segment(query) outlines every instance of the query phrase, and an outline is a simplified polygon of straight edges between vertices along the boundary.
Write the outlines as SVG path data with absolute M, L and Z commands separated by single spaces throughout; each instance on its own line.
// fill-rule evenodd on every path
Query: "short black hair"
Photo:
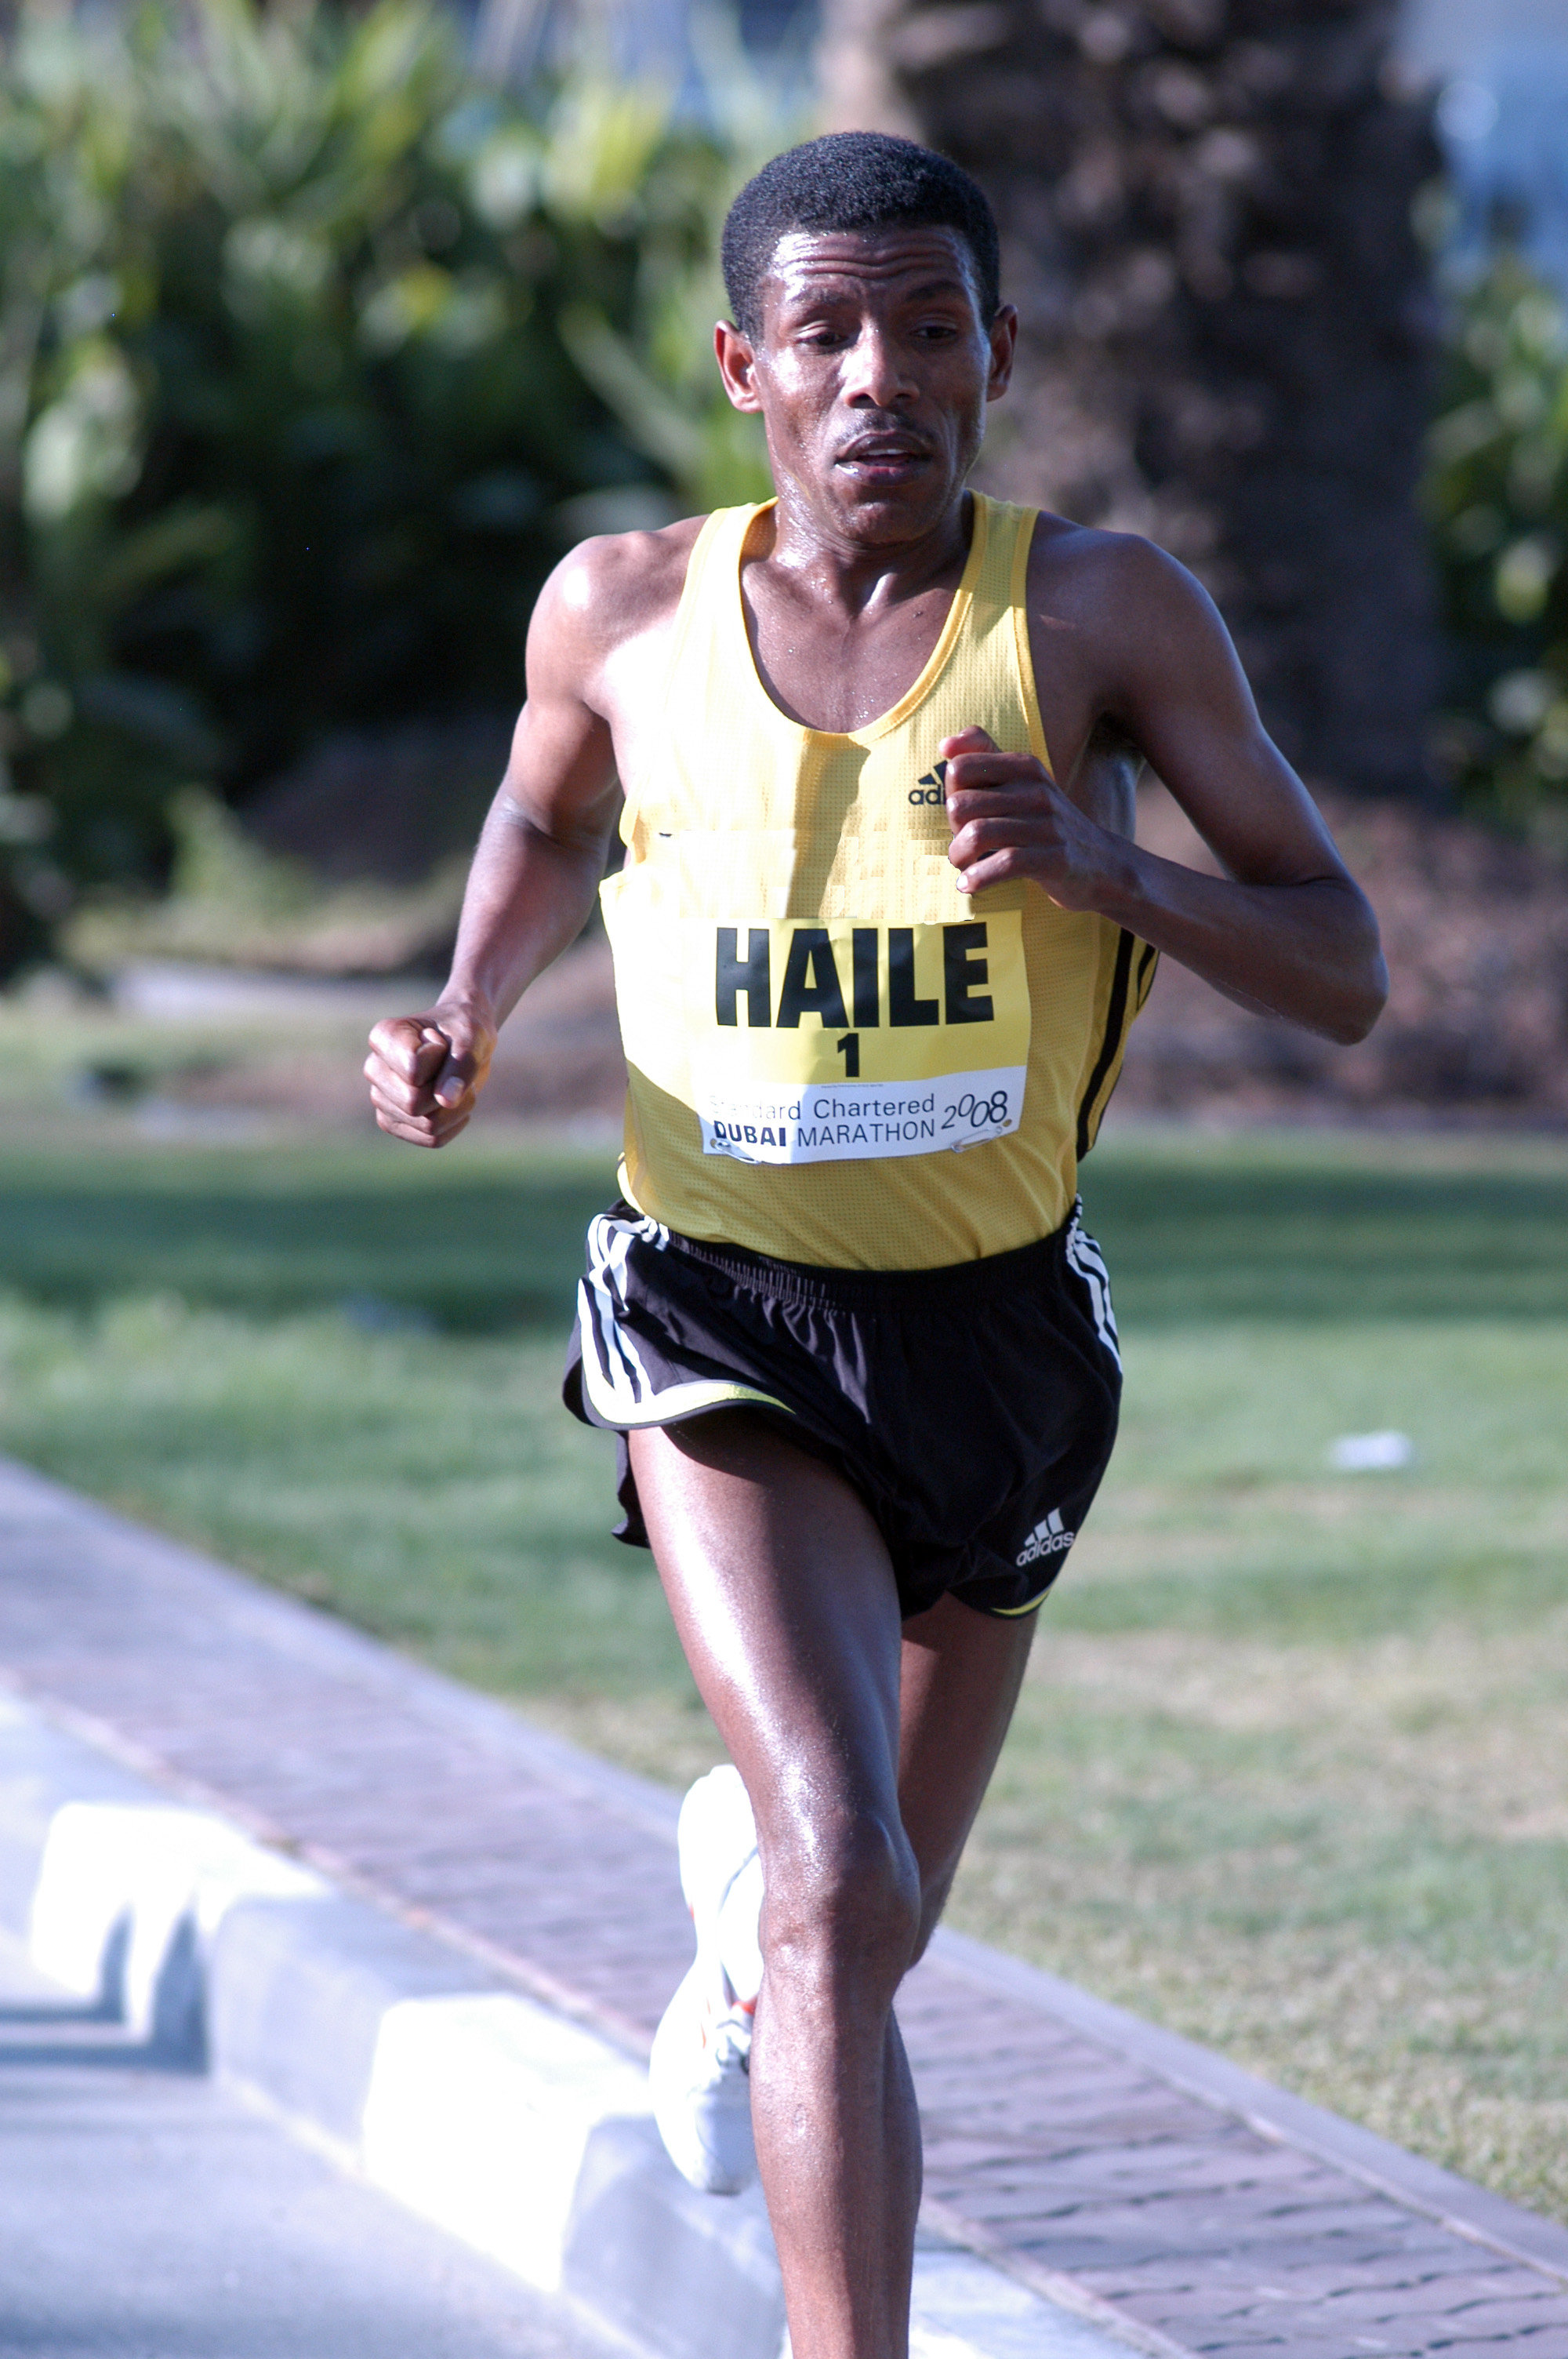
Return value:
M 909 139 L 870 132 L 841 132 L 824 136 L 776 156 L 741 190 L 729 212 L 722 235 L 721 260 L 726 288 L 735 323 L 753 341 L 761 328 L 759 291 L 780 240 L 791 231 L 852 232 L 917 226 L 949 227 L 960 234 L 973 256 L 982 318 L 989 323 L 1000 307 L 1000 258 L 997 225 L 990 205 L 974 179 L 950 159 Z

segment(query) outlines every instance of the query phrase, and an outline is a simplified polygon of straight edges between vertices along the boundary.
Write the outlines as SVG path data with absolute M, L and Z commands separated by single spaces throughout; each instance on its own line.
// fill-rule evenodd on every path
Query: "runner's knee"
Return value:
M 765 1905 L 762 1922 L 762 1952 L 770 1970 L 822 1972 L 846 1965 L 894 1984 L 906 1968 L 919 1936 L 922 1912 L 919 1872 L 902 1825 L 880 1812 L 846 1805 L 825 1811 L 804 1810 L 771 1834 L 764 1850 Z

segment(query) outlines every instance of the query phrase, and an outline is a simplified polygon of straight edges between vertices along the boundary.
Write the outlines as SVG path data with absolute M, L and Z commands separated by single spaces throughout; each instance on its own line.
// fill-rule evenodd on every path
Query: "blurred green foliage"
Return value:
M 263 12 L 250 0 L 154 0 L 90 17 L 25 8 L 5 44 L 0 87 L 0 728 L 10 776 L 0 799 L 0 974 L 27 958 L 84 886 L 165 880 L 172 796 L 200 781 L 237 800 L 331 728 L 516 704 L 527 614 L 550 564 L 584 531 L 665 518 L 766 486 L 755 421 L 737 419 L 699 363 L 719 309 L 716 234 L 730 196 L 780 127 L 735 75 L 702 125 L 676 116 L 668 96 L 584 69 L 566 86 L 516 96 L 474 82 L 454 23 L 428 0 L 384 0 L 358 14 L 316 0 Z
M 1433 433 L 1429 493 L 1453 669 L 1450 710 L 1443 724 L 1439 752 L 1464 800 L 1471 809 L 1561 846 L 1568 842 L 1568 313 L 1561 298 L 1513 255 L 1503 254 L 1464 294 L 1456 307 L 1444 393 Z

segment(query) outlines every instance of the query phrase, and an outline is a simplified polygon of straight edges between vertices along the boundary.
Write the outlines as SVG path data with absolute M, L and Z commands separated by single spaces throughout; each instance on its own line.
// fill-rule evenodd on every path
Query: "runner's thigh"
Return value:
M 802 1816 L 871 1812 L 892 1832 L 898 1829 L 897 1784 L 901 1623 L 896 1584 L 887 1549 L 865 1504 L 842 1476 L 744 1410 L 714 1412 L 671 1428 L 643 1429 L 630 1437 L 633 1473 L 658 1568 L 696 1681 L 752 1799 L 766 1862 L 771 1836 Z

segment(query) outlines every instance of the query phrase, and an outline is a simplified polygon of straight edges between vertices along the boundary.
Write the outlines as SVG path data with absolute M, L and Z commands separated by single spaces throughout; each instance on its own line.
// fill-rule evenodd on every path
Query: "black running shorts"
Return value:
M 787 1263 L 679 1236 L 622 1202 L 593 1221 L 562 1396 L 575 1416 L 621 1435 L 617 1538 L 648 1545 L 624 1436 L 727 1407 L 747 1407 L 841 1472 L 868 1505 L 892 1555 L 903 1614 L 920 1614 L 949 1591 L 981 1612 L 1011 1616 L 1033 1611 L 1051 1586 L 1087 1513 L 1110 1455 L 1117 1428 L 1121 1367 L 1105 1262 L 1076 1210 L 1063 1228 L 1034 1245 L 978 1261 L 913 1273 L 843 1272 Z

